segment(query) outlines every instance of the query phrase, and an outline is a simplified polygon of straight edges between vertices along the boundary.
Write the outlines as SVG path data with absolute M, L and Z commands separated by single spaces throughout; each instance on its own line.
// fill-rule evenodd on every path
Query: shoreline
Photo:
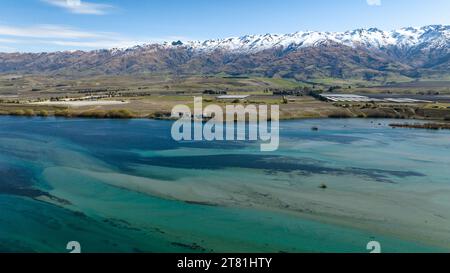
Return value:
M 410 124 L 406 123 L 400 124 L 393 123 L 388 125 L 392 127 L 393 128 L 400 128 L 417 129 L 436 130 L 450 130 L 450 123 L 436 123 L 414 124 Z
M 0 117 L 12 117 L 35 118 L 53 118 L 76 119 L 113 120 L 142 120 L 146 119 L 150 120 L 171 121 L 176 121 L 177 119 L 166 117 L 162 117 L 157 114 L 146 116 L 135 115 L 127 110 L 123 109 L 121 110 L 116 110 L 88 113 L 84 112 L 80 113 L 67 113 L 64 111 L 60 114 L 49 114 L 45 115 L 37 113 L 33 115 L 23 114 L 8 114 L 0 113 Z M 438 121 L 447 128 L 437 128 L 439 129 L 449 129 L 450 125 L 450 121 L 446 119 L 434 119 L 419 117 L 407 117 L 409 118 L 401 117 L 363 117 L 359 116 L 349 117 L 335 117 L 313 116 L 305 116 L 303 117 L 280 117 L 279 121 L 296 121 L 318 119 L 318 120 L 335 119 L 364 119 L 371 120 L 369 119 L 378 120 L 386 119 L 399 120 L 407 120 L 428 121 L 433 122 L 424 125 L 439 125 Z M 423 124 L 400 124 L 394 123 L 389 125 L 394 128 L 428 129 L 435 130 L 436 128 L 425 128 Z M 204 119 L 205 123 L 209 119 Z

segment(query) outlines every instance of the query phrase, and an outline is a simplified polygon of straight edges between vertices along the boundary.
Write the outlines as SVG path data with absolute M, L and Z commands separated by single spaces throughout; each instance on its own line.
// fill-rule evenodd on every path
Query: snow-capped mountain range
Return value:
M 41 53 L 0 53 L 0 73 L 23 73 L 85 75 L 94 74 L 120 74 L 163 73 L 180 75 L 187 74 L 206 74 L 255 75 L 267 77 L 282 77 L 306 81 L 331 78 L 384 82 L 416 80 L 423 78 L 441 80 L 450 78 L 450 26 L 433 25 L 418 28 L 410 27 L 392 31 L 383 31 L 375 28 L 354 30 L 345 32 L 300 32 L 282 35 L 273 34 L 259 35 L 248 35 L 243 37 L 202 41 L 180 41 L 136 46 L 131 48 L 103 50 Z
M 413 27 L 403 28 L 392 31 L 384 31 L 376 28 L 364 29 L 360 29 L 344 32 L 319 32 L 315 31 L 299 32 L 281 35 L 277 34 L 253 35 L 223 39 L 200 41 L 190 41 L 183 44 L 201 52 L 209 52 L 217 50 L 224 50 L 239 53 L 253 53 L 278 47 L 287 48 L 300 48 L 316 46 L 328 41 L 352 47 L 357 47 L 376 48 L 380 49 L 394 46 L 401 47 L 414 47 L 424 45 L 435 48 L 448 46 L 450 41 L 450 26 L 434 25 L 417 28 Z M 171 44 L 166 43 L 169 46 L 175 46 Z

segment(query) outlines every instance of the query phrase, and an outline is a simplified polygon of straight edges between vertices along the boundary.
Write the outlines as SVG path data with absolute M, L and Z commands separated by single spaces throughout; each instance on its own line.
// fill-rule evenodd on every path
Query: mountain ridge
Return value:
M 184 44 L 196 50 L 204 51 L 208 51 L 216 49 L 229 50 L 242 53 L 256 52 L 275 47 L 282 47 L 297 46 L 298 48 L 315 46 L 325 41 L 330 41 L 352 47 L 363 46 L 373 48 L 379 48 L 391 46 L 399 46 L 410 47 L 429 42 L 433 42 L 435 47 L 440 45 L 436 42 L 440 43 L 445 42 L 445 44 L 440 44 L 447 46 L 450 38 L 450 26 L 440 25 L 430 25 L 422 27 L 409 27 L 391 31 L 384 31 L 377 28 L 364 29 L 364 28 L 343 32 L 339 32 L 301 31 L 289 34 L 283 34 L 247 35 L 240 37 L 201 41 L 189 41 Z
M 178 75 L 195 73 L 200 74 L 212 74 L 223 73 L 234 75 L 256 74 L 271 77 L 279 77 L 306 80 L 323 78 L 353 79 L 367 81 L 387 82 L 399 80 L 413 80 L 425 77 L 439 79 L 447 78 L 450 74 L 450 26 L 438 25 L 431 25 L 422 27 L 409 27 L 391 31 L 384 31 L 376 28 L 360 29 L 343 32 L 322 32 L 312 31 L 283 34 L 248 35 L 240 37 L 213 40 L 185 42 L 177 41 L 170 43 L 138 45 L 130 48 L 118 49 L 104 49 L 89 51 L 70 51 L 43 53 L 0 53 L 0 73 L 9 73 L 68 74 L 75 75 L 102 74 L 154 73 L 166 73 Z

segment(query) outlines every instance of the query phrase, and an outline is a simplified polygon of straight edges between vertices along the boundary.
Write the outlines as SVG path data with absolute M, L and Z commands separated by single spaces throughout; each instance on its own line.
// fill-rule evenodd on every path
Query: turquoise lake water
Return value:
M 380 241 L 385 252 L 448 252 L 450 248 L 450 142 L 450 132 L 389 128 L 389 120 L 309 120 L 280 122 L 280 150 L 263 154 L 258 143 L 240 142 L 174 142 L 170 136 L 171 122 L 147 120 L 100 120 L 0 117 L 0 252 L 68 252 L 65 245 L 70 241 L 79 241 L 83 252 L 368 252 L 365 247 L 369 241 Z M 319 131 L 310 130 L 312 126 L 319 126 Z

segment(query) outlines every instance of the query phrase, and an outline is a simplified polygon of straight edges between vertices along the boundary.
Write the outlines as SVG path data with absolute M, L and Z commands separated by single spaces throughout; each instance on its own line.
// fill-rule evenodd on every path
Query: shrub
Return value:
M 388 113 L 388 112 L 377 109 L 372 109 L 374 110 L 370 110 L 366 113 L 368 118 L 397 118 L 398 116 L 394 113 Z
M 24 116 L 26 116 L 30 117 L 35 116 L 35 115 L 34 111 L 30 109 L 26 109 L 25 111 L 24 109 Z
M 22 116 L 26 113 L 22 110 L 13 110 L 15 111 L 11 111 L 9 114 L 13 116 Z
M 68 118 L 73 116 L 73 114 L 68 110 L 59 110 L 55 111 L 55 117 L 63 117 Z
M 133 112 L 132 114 L 129 110 L 123 109 L 121 110 L 112 110 L 107 113 L 107 117 L 111 118 L 120 119 L 129 119 L 134 117 Z
M 37 116 L 42 117 L 48 117 L 49 115 L 48 111 L 44 110 L 42 110 L 38 112 L 37 115 Z
M 350 118 L 352 117 L 351 114 L 345 111 L 338 111 L 334 112 L 328 115 L 329 118 Z
M 94 110 L 96 111 L 88 111 L 77 114 L 77 117 L 86 118 L 105 118 L 107 117 L 107 113 L 104 111 L 98 110 Z
M 156 112 L 150 115 L 149 118 L 158 119 L 162 119 L 169 118 L 171 117 L 171 113 L 167 112 L 163 112 L 159 111 L 157 112 Z

